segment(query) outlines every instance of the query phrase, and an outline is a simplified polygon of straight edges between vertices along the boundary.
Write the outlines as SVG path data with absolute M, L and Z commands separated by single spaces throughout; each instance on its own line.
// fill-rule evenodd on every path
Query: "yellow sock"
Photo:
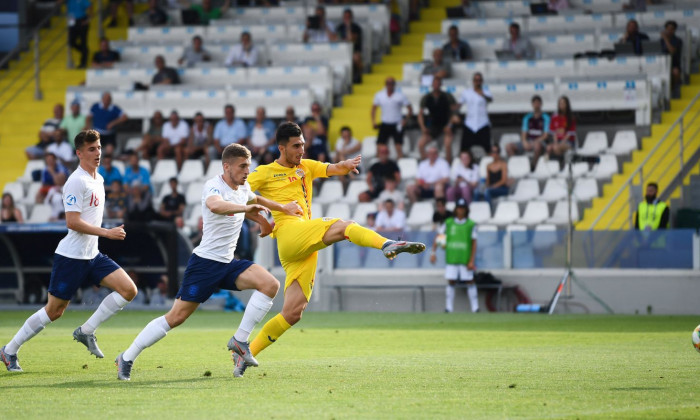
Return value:
M 383 245 L 388 239 L 369 229 L 359 225 L 357 223 L 353 223 L 346 227 L 344 234 L 346 239 L 347 239 L 359 246 L 381 249 Z
M 251 353 L 255 356 L 278 339 L 283 333 L 291 327 L 291 326 L 280 313 L 268 321 L 263 327 L 256 337 L 250 344 Z

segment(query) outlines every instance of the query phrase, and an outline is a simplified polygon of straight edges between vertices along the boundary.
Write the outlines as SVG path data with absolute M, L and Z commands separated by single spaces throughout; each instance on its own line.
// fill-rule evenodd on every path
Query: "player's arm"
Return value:
M 114 240 L 124 240 L 126 235 L 123 224 L 114 228 L 108 229 L 93 225 L 83 220 L 80 212 L 65 212 L 66 226 L 70 229 L 79 233 L 101 237 Z
M 216 214 L 223 215 L 232 215 L 238 213 L 258 212 L 263 211 L 269 213 L 269 210 L 264 206 L 257 204 L 246 205 L 233 203 L 225 201 L 220 195 L 212 195 L 207 198 L 205 202 L 206 205 L 209 210 Z
M 291 216 L 302 216 L 303 212 L 302 208 L 298 205 L 297 201 L 293 201 L 286 204 L 287 205 L 282 205 L 274 201 L 265 198 L 259 195 L 256 195 L 255 199 L 248 202 L 258 203 L 266 207 L 271 210 L 278 211 Z
M 355 156 L 355 158 L 328 165 L 326 172 L 326 176 L 345 175 L 352 172 L 359 175 L 359 171 L 357 168 L 361 162 L 361 155 Z
M 266 218 L 259 213 L 255 212 L 246 212 L 245 218 L 253 221 L 259 225 L 261 231 L 258 237 L 264 237 L 269 235 L 272 231 L 272 227 Z
M 473 238 L 471 241 L 472 241 L 472 246 L 470 259 L 467 265 L 467 268 L 471 270 L 475 270 L 475 257 L 477 250 L 477 240 Z

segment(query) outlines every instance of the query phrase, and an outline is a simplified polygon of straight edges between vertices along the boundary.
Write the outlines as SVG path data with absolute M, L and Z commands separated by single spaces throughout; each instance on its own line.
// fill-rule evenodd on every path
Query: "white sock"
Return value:
M 127 361 L 134 361 L 144 349 L 151 346 L 166 336 L 168 331 L 171 329 L 164 316 L 162 316 L 151 321 L 137 336 L 131 345 L 123 354 L 123 359 Z
M 23 325 L 10 342 L 6 345 L 5 350 L 6 353 L 12 355 L 16 355 L 22 345 L 43 330 L 51 321 L 46 312 L 45 308 L 42 308 L 30 316 Z
M 446 289 L 446 298 L 445 307 L 447 312 L 453 312 L 454 299 L 455 295 L 455 286 L 447 284 Z
M 479 308 L 478 295 L 478 293 L 476 285 L 474 282 L 470 282 L 467 286 L 467 290 L 470 301 L 471 309 L 472 312 L 477 312 Z
M 86 334 L 93 334 L 100 324 L 106 321 L 128 304 L 130 302 L 125 299 L 117 292 L 113 292 L 105 298 L 95 312 L 81 327 L 81 331 Z
M 241 342 L 247 342 L 251 333 L 255 327 L 265 316 L 273 305 L 273 299 L 266 295 L 256 290 L 252 295 L 245 310 L 242 320 L 238 329 L 234 335 L 235 339 Z

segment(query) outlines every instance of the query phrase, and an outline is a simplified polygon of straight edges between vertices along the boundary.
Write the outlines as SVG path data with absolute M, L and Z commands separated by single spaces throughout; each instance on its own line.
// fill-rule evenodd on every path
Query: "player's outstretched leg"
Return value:
M 96 337 L 94 333 L 99 326 L 124 308 L 137 295 L 137 288 L 131 279 L 123 269 L 119 268 L 103 278 L 100 284 L 115 291 L 105 298 L 90 318 L 73 332 L 73 338 L 77 341 L 85 345 L 89 352 L 99 358 L 104 358 L 102 351 L 98 348 Z
M 416 254 L 424 251 L 426 247 L 425 244 L 417 242 L 397 241 L 390 240 L 369 229 L 359 225 L 352 221 L 341 221 L 332 224 L 322 239 L 326 245 L 345 239 L 360 246 L 381 249 L 386 258 L 394 259 L 399 254 L 405 252 Z
M 47 305 L 39 310 L 28 318 L 10 342 L 0 350 L 0 356 L 8 371 L 17 372 L 23 371 L 18 362 L 17 354 L 21 346 L 39 333 L 50 323 L 61 316 L 68 305 L 69 301 L 63 300 L 49 294 L 49 299 Z

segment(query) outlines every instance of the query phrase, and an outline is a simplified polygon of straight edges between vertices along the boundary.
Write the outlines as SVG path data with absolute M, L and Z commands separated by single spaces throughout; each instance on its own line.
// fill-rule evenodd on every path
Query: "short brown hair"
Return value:
M 77 134 L 74 140 L 75 149 L 77 150 L 82 148 L 85 144 L 92 143 L 96 142 L 96 141 L 100 140 L 100 134 L 95 130 L 84 130 Z
M 301 128 L 297 124 L 293 122 L 282 122 L 278 127 L 276 131 L 276 141 L 278 145 L 286 146 L 289 141 L 290 137 L 300 137 L 302 134 Z
M 222 154 L 222 162 L 230 163 L 234 158 L 242 157 L 247 159 L 251 159 L 251 153 L 245 146 L 235 143 L 233 143 L 226 146 Z

